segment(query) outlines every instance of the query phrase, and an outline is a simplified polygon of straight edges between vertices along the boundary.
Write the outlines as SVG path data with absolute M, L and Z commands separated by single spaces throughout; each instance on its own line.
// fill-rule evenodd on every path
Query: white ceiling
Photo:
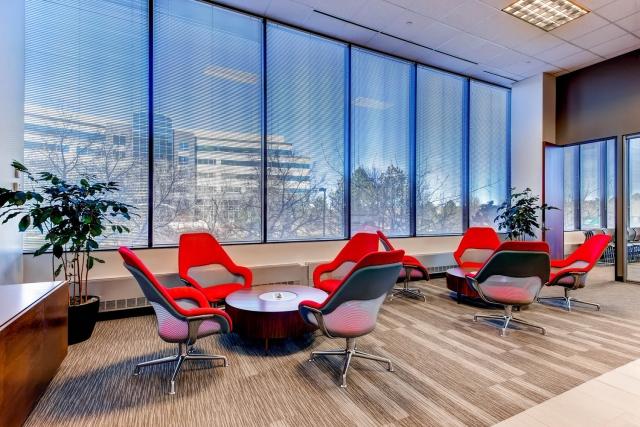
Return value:
M 221 3 L 286 23 L 433 66 L 505 85 L 544 72 L 560 75 L 640 48 L 640 0 L 579 0 L 580 4 L 592 10 L 588 14 L 549 32 L 535 27 L 501 11 L 515 0 L 216 0 Z M 313 11 L 323 12 L 371 28 L 366 29 Z M 479 63 L 474 64 L 439 53 L 435 50 Z M 413 43 L 402 41 L 382 33 L 405 39 Z

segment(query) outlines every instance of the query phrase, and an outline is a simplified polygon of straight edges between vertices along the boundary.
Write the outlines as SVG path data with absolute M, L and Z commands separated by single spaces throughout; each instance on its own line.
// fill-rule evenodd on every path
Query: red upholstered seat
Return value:
M 575 277 L 580 277 L 584 278 L 589 271 L 594 267 L 604 252 L 611 241 L 611 236 L 607 234 L 598 234 L 588 239 L 570 255 L 566 259 L 555 260 L 551 260 L 552 274 L 548 284 L 549 286 L 558 285 L 568 287 L 584 287 L 585 280 L 579 280 L 576 284 Z
M 224 300 L 230 293 L 243 288 L 250 288 L 252 283 L 252 272 L 247 268 L 235 264 L 217 240 L 210 233 L 188 233 L 180 235 L 179 250 L 179 274 L 181 279 L 190 285 L 199 290 L 205 295 L 210 303 L 216 303 Z M 220 265 L 241 282 L 237 283 L 204 284 L 195 279 L 189 271 L 195 267 L 200 267 L 210 265 Z
M 379 242 L 377 234 L 369 233 L 356 233 L 345 245 L 333 261 L 325 264 L 321 264 L 316 267 L 313 273 L 313 281 L 314 287 L 330 292 L 336 287 L 335 281 L 340 281 L 341 277 L 322 277 L 332 273 L 344 266 L 348 267 L 354 265 L 367 254 L 378 251 Z

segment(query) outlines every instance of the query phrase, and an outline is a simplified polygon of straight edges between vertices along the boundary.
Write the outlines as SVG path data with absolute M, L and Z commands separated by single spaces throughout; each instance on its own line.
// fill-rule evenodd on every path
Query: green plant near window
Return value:
M 511 240 L 525 240 L 529 237 L 535 237 L 535 231 L 538 229 L 547 230 L 538 221 L 538 213 L 543 215 L 545 211 L 558 209 L 545 203 L 539 204 L 540 199 L 538 195 L 533 195 L 531 189 L 527 188 L 520 192 L 515 192 L 516 188 L 512 188 L 510 198 L 499 206 L 497 210 L 498 214 L 493 221 L 498 225 L 499 230 L 507 232 L 507 237 Z
M 130 213 L 131 206 L 108 198 L 109 195 L 119 191 L 119 185 L 115 182 L 101 182 L 88 175 L 81 178 L 77 184 L 72 184 L 48 172 L 31 173 L 21 162 L 13 161 L 12 167 L 23 173 L 32 184 L 33 189 L 26 191 L 13 191 L 0 187 L 0 217 L 3 225 L 13 218 L 20 216 L 18 224 L 19 231 L 24 232 L 30 228 L 36 229 L 44 235 L 45 243 L 35 251 L 34 256 L 39 256 L 51 250 L 53 279 L 63 274 L 70 287 L 70 305 L 85 304 L 89 298 L 87 284 L 89 272 L 95 264 L 105 262 L 92 254 L 99 248 L 98 238 L 108 231 L 115 233 L 126 233 L 130 230 L 121 224 L 123 220 L 129 220 L 134 213 Z

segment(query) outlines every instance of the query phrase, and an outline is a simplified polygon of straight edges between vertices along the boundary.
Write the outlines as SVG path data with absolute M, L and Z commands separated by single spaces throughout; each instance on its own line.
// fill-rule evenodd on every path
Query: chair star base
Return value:
M 564 290 L 564 296 L 550 297 L 538 297 L 537 302 L 544 304 L 543 300 L 544 301 L 562 301 L 564 306 L 568 311 L 572 311 L 572 303 L 576 304 L 577 303 L 586 305 L 591 306 L 596 308 L 596 311 L 600 311 L 600 305 L 596 303 L 588 302 L 576 299 L 570 296 L 569 293 L 570 289 L 566 288 Z
M 352 358 L 357 357 L 376 361 L 386 363 L 388 371 L 393 372 L 394 370 L 393 365 L 390 359 L 385 358 L 357 350 L 355 343 L 355 338 L 348 338 L 346 348 L 344 349 L 328 350 L 316 351 L 312 352 L 309 361 L 313 361 L 318 356 L 344 356 L 345 358 L 343 368 L 341 375 L 341 383 L 340 387 L 345 388 L 347 387 L 347 374 Z
M 403 282 L 403 286 L 392 289 L 390 297 L 390 300 L 397 296 L 406 297 L 414 299 L 420 299 L 426 303 L 426 297 L 419 288 L 410 288 L 409 285 L 410 280 L 411 268 L 405 267 L 405 277 Z
M 494 319 L 503 320 L 504 323 L 502 328 L 500 328 L 500 336 L 505 336 L 510 323 L 515 323 L 531 327 L 539 330 L 542 335 L 546 335 L 546 329 L 540 326 L 533 324 L 521 319 L 517 318 L 512 315 L 512 306 L 505 306 L 505 313 L 501 315 L 490 315 L 478 314 L 474 315 L 474 322 L 476 322 L 480 319 Z
M 144 367 L 173 362 L 177 362 L 174 369 L 170 382 L 170 386 L 168 394 L 176 394 L 176 389 L 175 384 L 177 376 L 181 369 L 183 362 L 189 360 L 222 360 L 224 368 L 228 366 L 228 361 L 225 356 L 196 353 L 193 347 L 186 348 L 185 344 L 179 343 L 178 346 L 178 353 L 172 356 L 165 357 L 139 363 L 135 366 L 133 374 L 135 376 L 139 376 Z

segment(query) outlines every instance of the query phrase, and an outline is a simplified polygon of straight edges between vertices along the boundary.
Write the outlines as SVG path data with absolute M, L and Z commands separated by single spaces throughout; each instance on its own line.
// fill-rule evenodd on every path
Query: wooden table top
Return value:
M 57 289 L 62 286 L 66 282 L 60 281 L 42 282 L 18 284 L 0 285 L 0 329 L 2 329 L 23 312 L 43 298 Z
M 329 294 L 319 289 L 307 286 L 287 285 L 265 285 L 254 287 L 250 289 L 236 291 L 226 297 L 226 304 L 240 310 L 259 312 L 284 312 L 297 311 L 299 303 L 305 300 L 310 300 L 318 302 L 323 302 Z

